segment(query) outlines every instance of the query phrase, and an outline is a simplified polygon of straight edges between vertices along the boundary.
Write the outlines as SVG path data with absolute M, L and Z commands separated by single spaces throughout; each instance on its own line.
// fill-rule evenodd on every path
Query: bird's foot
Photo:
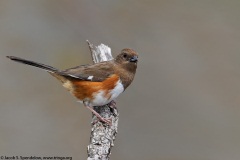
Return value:
M 103 118 L 99 113 L 95 111 L 92 107 L 85 105 L 85 107 L 87 107 L 90 111 L 91 109 L 91 111 L 98 119 L 99 120 L 111 126 L 112 124 L 112 118 Z M 98 122 L 98 121 L 94 122 L 92 123 L 94 124 Z
M 112 118 L 109 118 L 97 117 L 97 120 L 95 120 L 92 122 L 92 126 L 93 125 L 100 121 L 105 123 L 110 126 L 112 125 Z

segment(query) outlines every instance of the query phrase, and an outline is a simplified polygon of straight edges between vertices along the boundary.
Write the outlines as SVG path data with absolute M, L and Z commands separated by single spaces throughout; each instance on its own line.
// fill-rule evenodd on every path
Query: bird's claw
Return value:
M 100 117 L 102 118 L 98 117 L 98 119 L 91 123 L 94 125 L 95 124 L 99 121 L 103 122 L 110 126 L 112 125 L 112 118 L 106 118 Z

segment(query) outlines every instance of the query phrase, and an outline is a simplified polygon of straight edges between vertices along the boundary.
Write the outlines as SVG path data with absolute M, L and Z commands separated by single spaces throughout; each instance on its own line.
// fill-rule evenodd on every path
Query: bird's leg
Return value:
M 113 109 L 117 109 L 116 104 L 117 103 L 113 100 L 109 103 L 109 107 Z
M 110 110 L 114 116 L 117 116 L 118 109 L 117 108 L 116 103 L 113 99 L 108 105 L 110 109 Z M 115 109 L 117 111 L 115 114 Z
M 96 115 L 97 118 L 99 118 L 99 120 L 108 124 L 109 125 L 113 124 L 112 123 L 112 121 L 110 119 L 104 118 L 91 107 L 86 105 L 84 105 L 85 107 L 89 109 L 92 113 Z

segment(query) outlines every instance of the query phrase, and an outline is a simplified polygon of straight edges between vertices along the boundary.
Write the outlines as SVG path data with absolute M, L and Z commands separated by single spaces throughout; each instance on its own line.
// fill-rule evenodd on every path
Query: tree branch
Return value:
M 90 138 L 90 143 L 87 148 L 88 158 L 87 160 L 109 160 L 110 154 L 111 154 L 111 150 L 114 145 L 114 141 L 116 137 L 118 125 L 119 115 L 118 111 L 115 107 L 115 102 L 102 106 L 95 106 L 94 108 L 102 117 L 107 118 L 111 118 L 112 120 L 112 125 L 110 126 L 99 121 L 97 117 L 93 114 L 92 121 L 92 126 Z M 98 63 L 104 61 L 108 61 L 114 58 L 112 56 L 111 53 L 111 48 L 103 44 L 102 44 L 98 46 L 94 46 L 87 40 L 88 45 L 91 52 L 92 59 L 94 63 Z

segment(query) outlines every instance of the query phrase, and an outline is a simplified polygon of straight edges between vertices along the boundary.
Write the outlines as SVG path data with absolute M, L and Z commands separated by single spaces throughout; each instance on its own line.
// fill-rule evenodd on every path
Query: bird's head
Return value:
M 137 51 L 136 53 L 133 49 L 125 48 L 127 49 L 123 49 L 120 54 L 116 57 L 115 61 L 125 68 L 126 69 L 130 71 L 131 71 L 135 72 L 137 67 L 138 57 Z

